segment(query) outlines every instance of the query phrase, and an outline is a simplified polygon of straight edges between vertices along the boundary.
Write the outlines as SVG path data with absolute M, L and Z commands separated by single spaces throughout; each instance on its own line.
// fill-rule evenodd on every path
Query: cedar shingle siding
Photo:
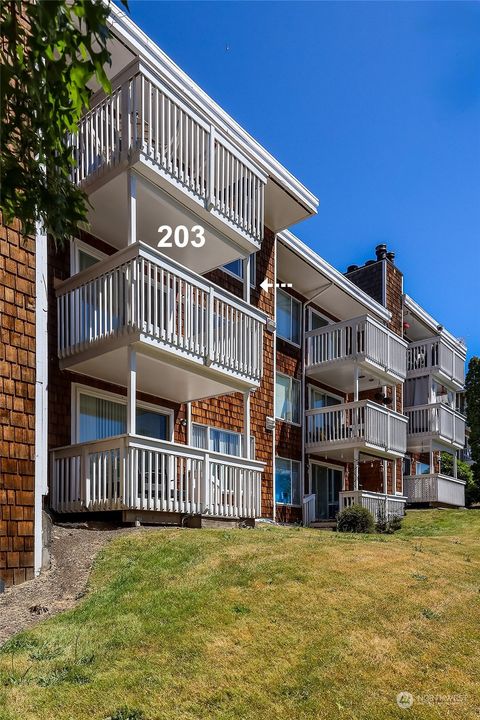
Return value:
M 19 233 L 19 226 L 7 227 L 0 221 L 0 321 L 1 325 L 0 348 L 0 567 L 0 578 L 8 585 L 20 583 L 34 576 L 33 542 L 34 532 L 35 434 L 35 264 L 34 241 Z

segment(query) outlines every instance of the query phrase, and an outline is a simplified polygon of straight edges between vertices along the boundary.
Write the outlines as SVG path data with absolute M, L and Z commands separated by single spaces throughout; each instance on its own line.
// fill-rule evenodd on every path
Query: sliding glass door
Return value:
M 311 469 L 312 491 L 316 496 L 316 520 L 325 520 L 334 519 L 339 509 L 339 494 L 342 489 L 343 479 L 343 474 L 342 470 L 314 463 L 312 463 Z

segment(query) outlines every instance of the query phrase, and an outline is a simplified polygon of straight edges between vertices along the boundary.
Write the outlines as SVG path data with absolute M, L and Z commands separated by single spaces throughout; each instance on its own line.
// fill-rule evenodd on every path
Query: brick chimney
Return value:
M 367 260 L 363 266 L 350 265 L 344 275 L 375 300 L 386 307 L 392 314 L 392 319 L 388 326 L 398 335 L 403 336 L 403 273 L 394 265 L 395 253 L 387 250 L 387 244 L 378 244 L 375 249 L 376 259 Z

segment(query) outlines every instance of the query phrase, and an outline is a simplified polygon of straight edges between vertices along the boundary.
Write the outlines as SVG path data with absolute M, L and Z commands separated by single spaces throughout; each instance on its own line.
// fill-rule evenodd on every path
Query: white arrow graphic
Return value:
M 289 288 L 293 287 L 293 283 L 276 283 L 276 284 L 269 282 L 267 278 L 265 278 L 263 282 L 259 286 L 266 292 L 268 292 L 270 288 L 274 287 L 275 286 L 278 288 Z

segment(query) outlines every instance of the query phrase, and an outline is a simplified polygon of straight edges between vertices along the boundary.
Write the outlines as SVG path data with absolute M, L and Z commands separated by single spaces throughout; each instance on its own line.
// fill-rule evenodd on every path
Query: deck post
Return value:
M 250 303 L 250 270 L 251 258 L 252 257 L 248 256 L 242 260 L 243 268 L 243 300 L 248 303 Z
M 136 434 L 136 351 L 130 345 L 128 348 L 128 372 L 127 395 L 127 434 L 132 435 Z
M 250 429 L 251 423 L 250 400 L 250 390 L 244 392 L 244 411 L 243 434 L 243 457 L 250 460 Z
M 137 242 L 137 214 L 136 210 L 137 188 L 137 179 L 135 174 L 130 168 L 127 172 L 127 201 L 128 223 L 128 246 Z
M 353 469 L 354 491 L 358 491 L 359 487 L 359 452 L 358 448 L 355 448 L 354 451 L 353 465 Z
M 359 399 L 359 368 L 357 364 L 355 364 L 354 369 L 354 402 L 357 402 Z

